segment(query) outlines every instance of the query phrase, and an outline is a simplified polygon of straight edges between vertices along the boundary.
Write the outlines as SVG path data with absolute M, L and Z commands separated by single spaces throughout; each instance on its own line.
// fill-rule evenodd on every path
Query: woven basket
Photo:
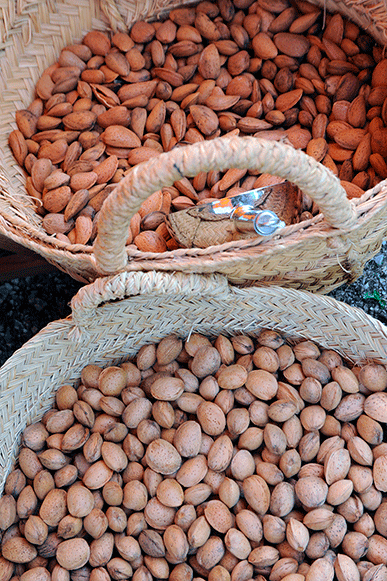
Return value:
M 252 287 L 244 288 L 230 286 L 225 276 L 217 275 L 208 276 L 149 272 L 151 273 L 125 273 L 101 279 L 81 288 L 72 301 L 72 315 L 66 319 L 52 322 L 11 356 L 0 370 L 0 491 L 16 457 L 20 434 L 27 424 L 39 419 L 53 404 L 55 391 L 63 384 L 76 384 L 83 366 L 92 363 L 102 366 L 114 365 L 134 356 L 142 344 L 158 342 L 170 333 L 185 338 L 195 331 L 209 336 L 247 334 L 254 337 L 263 328 L 276 329 L 292 341 L 310 339 L 322 346 L 337 350 L 346 360 L 361 364 L 371 360 L 387 364 L 387 328 L 364 312 L 328 297 L 297 290 L 273 286 L 265 288 Z
M 279 285 L 327 293 L 344 283 L 351 282 L 360 276 L 367 261 L 379 251 L 386 230 L 387 204 L 387 189 L 384 181 L 354 202 L 346 202 L 342 187 L 323 166 L 315 164 L 302 153 L 285 146 L 255 139 L 235 140 L 223 138 L 164 154 L 152 162 L 137 167 L 117 189 L 104 209 L 105 216 L 95 246 L 69 245 L 45 233 L 33 204 L 24 187 L 25 177 L 15 161 L 7 144 L 8 135 L 16 126 L 14 120 L 15 110 L 27 106 L 33 98 L 35 84 L 44 69 L 56 60 L 62 47 L 69 43 L 79 41 L 89 29 L 126 30 L 137 19 L 155 19 L 181 3 L 164 0 L 79 2 L 31 1 L 27 3 L 1 0 L 2 18 L 0 22 L 0 89 L 1 95 L 0 128 L 0 234 L 40 254 L 50 262 L 80 281 L 89 282 L 100 276 L 121 271 L 172 271 L 225 274 L 231 283 L 247 285 L 257 281 L 266 285 Z M 285 228 L 272 239 L 252 239 L 203 248 L 180 249 L 163 253 L 145 253 L 124 245 L 129 221 L 145 196 L 185 175 L 194 175 L 202 170 L 235 166 L 255 168 L 291 179 L 315 199 L 322 213 L 310 220 Z M 372 34 L 379 43 L 386 43 L 387 15 L 384 3 L 373 0 L 336 2 L 312 0 L 332 11 L 340 11 Z M 112 262 L 113 248 L 118 259 Z

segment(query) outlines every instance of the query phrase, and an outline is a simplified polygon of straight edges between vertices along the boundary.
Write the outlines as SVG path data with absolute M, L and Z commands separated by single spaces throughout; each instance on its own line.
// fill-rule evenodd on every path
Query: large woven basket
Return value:
M 387 364 L 387 327 L 358 309 L 324 296 L 304 291 L 273 286 L 265 288 L 252 287 L 244 288 L 230 286 L 225 276 L 217 275 L 196 275 L 149 272 L 145 273 L 125 273 L 100 279 L 81 288 L 72 301 L 72 315 L 66 319 L 52 322 L 11 356 L 0 370 L 0 494 L 6 477 L 15 459 L 21 432 L 31 422 L 39 419 L 53 404 L 55 391 L 63 384 L 76 385 L 82 368 L 90 362 L 102 366 L 115 365 L 134 356 L 142 345 L 159 341 L 170 333 L 185 339 L 194 331 L 214 337 L 220 334 L 231 336 L 241 334 L 256 335 L 264 328 L 277 330 L 294 342 L 308 338 L 322 346 L 337 350 L 346 360 L 361 364 L 371 360 Z
M 16 109 L 26 107 L 33 98 L 35 83 L 44 69 L 56 60 L 62 47 L 71 42 L 79 41 L 89 29 L 126 30 L 138 19 L 154 19 L 183 2 L 163 0 L 118 0 L 46 2 L 33 0 L 28 3 L 0 0 L 2 18 L 0 22 L 0 234 L 36 252 L 78 280 L 89 282 L 100 276 L 121 271 L 173 271 L 224 274 L 234 284 L 264 283 L 304 289 L 325 293 L 360 276 L 367 261 L 378 252 L 386 232 L 387 202 L 387 188 L 384 181 L 355 201 L 348 203 L 338 181 L 320 164 L 316 164 L 301 152 L 285 146 L 255 139 L 234 140 L 223 138 L 169 152 L 135 169 L 110 197 L 104 208 L 104 219 L 95 246 L 69 245 L 45 233 L 33 204 L 24 187 L 25 177 L 15 161 L 7 144 L 8 134 L 15 128 L 14 115 Z M 161 186 L 170 184 L 184 175 L 194 175 L 202 170 L 234 167 L 254 168 L 291 179 L 315 200 L 322 213 L 312 219 L 283 229 L 272 239 L 252 239 L 203 248 L 179 249 L 162 253 L 145 253 L 124 245 L 129 221 L 143 199 Z M 384 3 L 371 0 L 341 2 L 313 0 L 330 11 L 340 11 L 372 34 L 379 43 L 386 44 L 387 14 Z M 111 261 L 114 249 L 117 260 Z

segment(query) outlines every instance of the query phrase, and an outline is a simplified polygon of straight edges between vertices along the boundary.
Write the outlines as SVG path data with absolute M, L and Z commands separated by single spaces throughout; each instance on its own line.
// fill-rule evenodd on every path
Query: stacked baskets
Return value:
M 377 252 L 384 236 L 387 207 L 387 189 L 383 183 L 355 202 L 348 202 L 338 180 L 316 162 L 286 146 L 253 139 L 224 138 L 175 150 L 135 169 L 119 185 L 104 207 L 102 225 L 94 248 L 67 246 L 44 233 L 38 217 L 23 190 L 23 177 L 5 144 L 16 108 L 29 101 L 37 78 L 48 62 L 53 62 L 62 45 L 81 38 L 83 32 L 91 28 L 125 30 L 137 17 L 153 18 L 173 5 L 144 5 L 139 14 L 138 4 L 111 1 L 77 7 L 72 3 L 30 3 L 18 13 L 4 6 L 3 32 L 4 46 L 2 77 L 6 106 L 2 112 L 3 166 L 1 176 L 0 233 L 40 254 L 75 278 L 92 283 L 83 287 L 72 300 L 72 315 L 66 319 L 51 323 L 15 353 L 0 370 L 0 458 L 0 490 L 17 456 L 21 433 L 27 425 L 40 419 L 53 404 L 56 390 L 63 384 L 75 385 L 84 366 L 91 363 L 102 366 L 115 365 L 134 357 L 142 345 L 156 343 L 170 334 L 185 339 L 194 332 L 213 337 L 220 334 L 230 337 L 242 334 L 256 337 L 263 328 L 278 331 L 293 343 L 305 339 L 337 351 L 346 360 L 358 365 L 373 360 L 387 366 L 387 328 L 361 311 L 324 296 L 299 289 L 306 289 L 325 293 L 360 276 L 365 262 Z M 249 167 L 289 178 L 314 199 L 323 213 L 303 224 L 286 227 L 277 237 L 260 242 L 244 241 L 205 249 L 181 249 L 160 255 L 125 249 L 122 240 L 130 219 L 145 198 L 154 191 L 184 175 L 192 176 L 200 171 L 232 167 Z M 378 40 L 384 40 L 385 22 L 384 5 L 380 18 L 367 2 L 355 5 L 346 2 L 336 6 L 367 27 Z M 29 66 L 30 78 L 18 83 L 19 73 Z M 229 283 L 244 284 L 245 289 Z M 258 282 L 263 286 L 248 286 Z
M 279 143 L 272 147 L 268 142 L 256 140 L 256 149 L 232 139 L 219 143 L 205 143 L 188 151 L 171 151 L 135 170 L 117 187 L 101 217 L 102 228 L 94 247 L 83 245 L 71 245 L 46 234 L 31 199 L 24 190 L 25 178 L 21 169 L 16 165 L 7 143 L 8 134 L 15 127 L 14 118 L 15 110 L 26 107 L 33 98 L 35 84 L 44 69 L 56 60 L 61 49 L 68 43 L 80 41 L 85 32 L 93 28 L 104 30 L 127 30 L 136 19 L 156 19 L 178 4 L 165 2 L 117 2 L 103 0 L 85 5 L 65 2 L 30 2 L 18 10 L 14 3 L 4 2 L 3 8 L 0 85 L 2 97 L 0 150 L 2 154 L 0 177 L 0 234 L 42 255 L 49 261 L 79 280 L 89 282 L 102 275 L 122 271 L 158 271 L 224 274 L 233 284 L 275 284 L 321 292 L 329 292 L 344 282 L 351 282 L 361 274 L 366 261 L 378 252 L 384 235 L 387 209 L 387 191 L 383 182 L 354 202 L 346 203 L 344 191 L 324 167 L 317 168 L 298 151 L 294 151 Z M 113 241 L 112 229 L 123 232 L 143 199 L 158 188 L 173 183 L 177 175 L 174 166 L 179 168 L 180 175 L 190 175 L 209 169 L 248 166 L 292 179 L 314 198 L 322 213 L 312 219 L 285 228 L 272 238 L 238 241 L 202 249 L 179 249 L 161 253 L 143 252 Z M 380 42 L 384 43 L 387 19 L 384 3 L 358 2 L 321 3 L 325 9 L 338 10 L 362 26 Z M 117 263 L 111 265 L 109 256 L 115 243 L 120 245 Z M 331 196 L 323 200 L 329 189 Z

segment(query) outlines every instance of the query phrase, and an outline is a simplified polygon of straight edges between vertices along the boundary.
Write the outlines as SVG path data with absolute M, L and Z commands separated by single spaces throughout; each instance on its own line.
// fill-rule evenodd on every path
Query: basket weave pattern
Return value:
M 331 298 L 307 292 L 273 286 L 266 288 L 239 288 L 229 286 L 226 278 L 219 275 L 206 276 L 150 272 L 152 273 L 122 273 L 113 277 L 98 279 L 95 283 L 82 287 L 72 302 L 72 317 L 51 323 L 30 340 L 7 361 L 0 370 L 0 493 L 16 455 L 21 433 L 28 423 L 38 420 L 53 404 L 55 391 L 63 384 L 76 384 L 83 366 L 92 363 L 104 366 L 117 364 L 134 356 L 143 344 L 158 342 L 170 333 L 185 338 L 195 331 L 215 338 L 219 333 L 229 336 L 240 334 L 257 335 L 263 327 L 280 331 L 290 340 L 310 339 L 324 347 L 335 349 L 347 360 L 360 364 L 372 360 L 387 364 L 387 327 L 358 309 L 350 307 Z
M 0 22 L 0 88 L 2 99 L 0 114 L 0 233 L 36 252 L 78 280 L 90 282 L 107 271 L 98 261 L 91 246 L 79 245 L 68 245 L 45 233 L 31 199 L 25 191 L 25 176 L 15 161 L 7 144 L 8 135 L 16 126 L 14 119 L 16 109 L 26 107 L 33 98 L 35 84 L 45 68 L 57 60 L 60 51 L 66 44 L 79 41 L 88 30 L 127 30 L 136 19 L 156 19 L 183 2 L 103 0 L 99 2 L 58 2 L 54 0 L 23 3 L 0 0 L 3 18 Z M 266 285 L 277 284 L 327 293 L 345 282 L 352 282 L 361 274 L 365 263 L 377 253 L 385 236 L 387 213 L 387 189 L 383 183 L 354 202 L 358 217 L 351 229 L 330 228 L 321 215 L 309 221 L 285 228 L 274 238 L 262 241 L 258 239 L 233 242 L 204 249 L 180 249 L 161 254 L 141 252 L 132 247 L 125 248 L 125 261 L 121 255 L 119 270 L 134 271 L 157 270 L 224 274 L 234 284 L 252 284 L 258 281 Z M 379 41 L 385 43 L 387 36 L 387 12 L 384 2 L 346 0 L 341 2 L 312 0 L 330 11 L 338 10 L 359 24 Z

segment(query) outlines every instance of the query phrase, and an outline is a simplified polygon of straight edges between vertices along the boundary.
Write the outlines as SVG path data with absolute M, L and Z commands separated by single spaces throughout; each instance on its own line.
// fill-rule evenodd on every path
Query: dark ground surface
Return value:
M 69 302 L 73 296 L 82 285 L 66 274 L 59 271 L 39 275 L 13 279 L 0 284 L 0 366 L 12 355 L 11 354 L 50 322 L 68 316 L 70 312 Z M 360 307 L 366 312 L 387 325 L 387 242 L 385 242 L 380 253 L 366 265 L 363 276 L 350 285 L 344 285 L 329 295 L 352 306 Z

